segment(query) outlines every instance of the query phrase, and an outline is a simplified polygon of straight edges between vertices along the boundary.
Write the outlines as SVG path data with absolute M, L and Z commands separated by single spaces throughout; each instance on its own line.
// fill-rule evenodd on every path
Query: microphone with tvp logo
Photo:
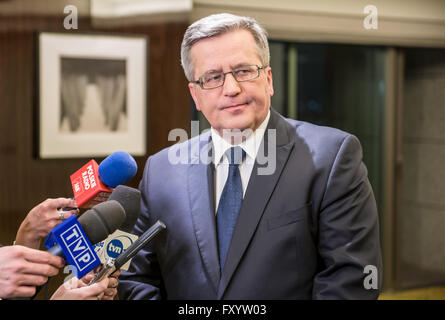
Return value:
M 45 241 L 45 245 L 48 249 L 49 253 L 65 258 L 68 264 L 74 267 L 73 273 L 77 278 L 81 278 L 96 267 L 102 263 L 94 251 L 92 245 L 105 239 L 109 234 L 114 232 L 122 223 L 125 219 L 126 215 L 123 207 L 116 201 L 112 200 L 99 204 L 82 214 L 78 219 L 73 215 L 57 226 L 51 231 Z
M 115 187 L 127 183 L 130 179 L 134 177 L 137 172 L 137 165 L 135 160 L 129 153 L 122 151 L 117 151 L 106 158 L 98 165 L 95 160 L 91 160 L 70 176 L 74 197 L 79 208 L 90 208 L 97 204 L 107 200 Z

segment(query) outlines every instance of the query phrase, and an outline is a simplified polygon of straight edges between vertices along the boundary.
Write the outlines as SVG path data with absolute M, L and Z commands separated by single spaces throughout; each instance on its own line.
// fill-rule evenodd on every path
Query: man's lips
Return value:
M 238 108 L 244 106 L 248 104 L 248 102 L 243 102 L 245 103 L 234 104 L 226 105 L 221 107 L 221 110 L 228 109 L 233 109 Z

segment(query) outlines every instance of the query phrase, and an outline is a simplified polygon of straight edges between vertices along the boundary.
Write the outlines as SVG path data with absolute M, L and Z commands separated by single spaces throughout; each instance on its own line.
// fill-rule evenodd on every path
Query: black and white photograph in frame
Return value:
M 147 37 L 88 34 L 69 34 L 42 32 L 39 36 L 38 54 L 39 58 L 38 74 L 39 94 L 39 158 L 65 158 L 106 156 L 117 150 L 122 150 L 135 155 L 145 155 L 146 135 L 145 122 L 147 109 L 146 85 Z

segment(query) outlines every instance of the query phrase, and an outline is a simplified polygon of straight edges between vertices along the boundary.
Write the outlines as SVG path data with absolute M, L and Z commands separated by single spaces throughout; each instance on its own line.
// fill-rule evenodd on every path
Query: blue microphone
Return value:
M 135 160 L 129 153 L 122 151 L 116 151 L 101 162 L 99 166 L 99 176 L 103 183 L 104 183 L 109 187 L 114 188 L 118 186 L 124 184 L 134 177 L 137 172 L 137 164 Z

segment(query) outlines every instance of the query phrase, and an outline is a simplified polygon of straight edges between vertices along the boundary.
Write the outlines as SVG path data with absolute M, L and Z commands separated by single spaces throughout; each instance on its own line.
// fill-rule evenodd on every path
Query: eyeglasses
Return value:
M 231 73 L 236 81 L 239 82 L 249 81 L 258 78 L 261 69 L 265 69 L 267 66 L 248 65 L 250 66 L 245 66 L 226 72 L 211 72 L 203 75 L 197 80 L 191 82 L 199 84 L 202 89 L 213 89 L 224 85 L 226 75 Z

